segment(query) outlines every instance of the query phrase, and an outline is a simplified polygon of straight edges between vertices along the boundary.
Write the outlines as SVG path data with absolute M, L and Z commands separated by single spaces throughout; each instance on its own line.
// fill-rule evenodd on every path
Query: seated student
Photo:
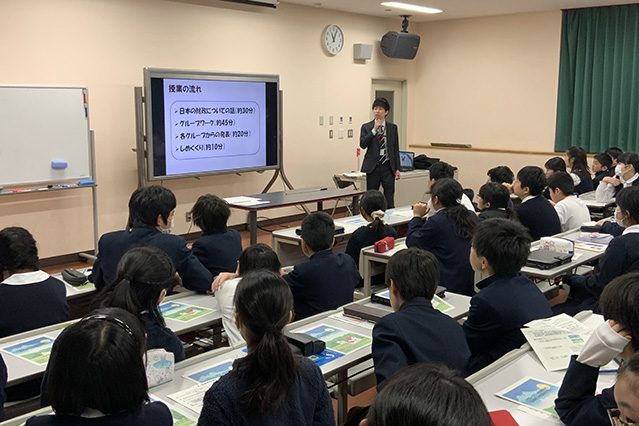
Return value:
M 511 184 L 514 180 L 514 174 L 511 169 L 507 166 L 498 166 L 488 170 L 487 174 L 488 178 L 487 183 L 496 183 L 500 184 L 505 183 Z
M 181 340 L 166 325 L 162 314 L 158 307 L 162 302 L 170 285 L 175 281 L 175 269 L 171 260 L 165 252 L 155 247 L 137 247 L 126 252 L 119 262 L 115 279 L 98 297 L 102 299 L 102 305 L 106 307 L 115 307 L 124 309 L 138 317 L 144 326 L 147 337 L 147 350 L 160 348 L 173 353 L 175 362 L 185 360 L 185 353 Z
M 622 188 L 639 185 L 639 155 L 627 152 L 620 155 L 618 159 L 618 163 L 615 168 L 615 177 L 604 177 L 601 182 L 596 191 L 596 200 L 602 202 L 608 202 L 612 200 Z
M 499 218 L 516 220 L 517 218 L 515 211 L 508 206 L 511 202 L 510 198 L 510 194 L 507 188 L 502 184 L 490 182 L 485 184 L 480 187 L 477 198 L 478 200 L 477 204 L 479 209 L 478 219 L 481 221 L 492 218 Z
M 372 353 L 378 388 L 382 387 L 389 378 L 402 368 L 415 363 L 441 363 L 464 374 L 470 355 L 462 328 L 456 320 L 436 310 L 431 303 L 439 281 L 439 265 L 434 255 L 427 251 L 415 248 L 410 248 L 396 253 L 389 260 L 386 271 L 386 277 L 390 293 L 391 306 L 395 312 L 380 318 L 373 329 Z
M 599 186 L 599 184 L 604 177 L 614 177 L 615 170 L 612 164 L 612 159 L 609 154 L 603 153 L 599 153 L 594 156 L 592 166 L 592 171 L 596 174 L 593 178 L 593 185 L 595 189 Z
M 212 288 L 221 311 L 222 317 L 223 327 L 227 335 L 230 346 L 245 343 L 235 323 L 235 312 L 234 299 L 236 290 L 242 279 L 248 273 L 257 270 L 265 270 L 277 273 L 280 273 L 281 265 L 278 256 L 267 244 L 258 243 L 244 249 L 240 255 L 236 272 L 234 273 L 221 273 L 213 284 Z
M 569 174 L 562 172 L 558 172 L 549 177 L 547 181 L 550 195 L 561 224 L 561 231 L 563 232 L 580 227 L 586 222 L 590 222 L 590 212 L 586 204 L 574 194 L 574 185 L 573 180 Z
M 56 414 L 33 417 L 26 421 L 26 426 L 57 425 L 87 425 L 100 426 L 115 425 L 170 426 L 174 423 L 168 407 L 162 402 L 149 403 L 147 379 L 143 358 L 146 346 L 144 329 L 135 316 L 119 308 L 108 308 L 95 311 L 67 328 L 55 341 L 48 365 L 49 378 L 46 390 L 46 396 Z
M 212 278 L 211 274 L 189 250 L 183 237 L 169 234 L 173 221 L 176 204 L 175 196 L 170 190 L 161 186 L 154 185 L 141 188 L 135 191 L 129 201 L 129 222 L 126 230 L 112 232 L 102 235 L 99 241 L 97 259 L 94 264 L 92 278 L 98 291 L 112 282 L 115 276 L 118 263 L 124 254 L 132 247 L 145 246 L 153 246 L 164 250 L 169 256 L 182 280 L 184 286 L 188 289 L 203 293 L 210 289 Z M 172 293 L 173 283 L 168 288 L 168 294 Z
M 63 282 L 38 269 L 38 253 L 36 242 L 33 237 L 26 229 L 19 227 L 9 227 L 0 231 L 0 278 L 5 280 L 0 283 L 0 338 L 30 330 L 66 321 L 69 309 L 66 298 L 66 288 Z
M 610 147 L 603 152 L 607 154 L 612 158 L 612 167 L 616 166 L 618 162 L 618 158 L 623 152 L 620 148 L 616 147 Z
M 7 380 L 7 369 L 6 365 L 3 360 L 1 353 L 0 356 L 0 422 L 4 421 L 5 419 L 3 406 L 6 401 L 6 396 L 4 390 Z
M 564 312 L 573 315 L 583 310 L 590 309 L 599 312 L 598 299 L 605 286 L 614 278 L 634 270 L 639 270 L 639 187 L 630 187 L 620 190 L 616 200 L 618 206 L 615 215 L 616 219 L 625 229 L 622 235 L 613 238 L 609 244 L 599 265 L 599 273 L 587 277 L 576 274 L 563 276 L 563 282 L 571 286 L 569 298 L 565 303 L 554 306 L 552 310 L 556 313 Z
M 465 196 L 469 198 L 470 200 L 474 200 L 475 196 L 475 191 L 471 188 L 463 188 L 463 192 Z M 473 209 L 474 207 L 474 212 L 478 213 L 479 211 L 478 204 L 474 201 L 472 201 Z
M 421 218 L 429 211 L 429 207 L 423 203 L 417 203 L 413 209 L 414 216 L 409 223 L 406 243 L 407 247 L 417 247 L 431 251 L 438 259 L 441 271 L 441 285 L 445 287 L 452 292 L 472 296 L 474 292 L 474 274 L 469 263 L 468 259 L 473 231 L 478 220 L 476 214 L 470 211 L 461 203 L 462 189 L 461 185 L 453 179 L 445 178 L 437 181 L 431 188 L 431 201 L 436 214 L 426 221 Z
M 476 285 L 480 292 L 472 297 L 467 320 L 462 327 L 472 354 L 468 367 L 468 372 L 473 373 L 488 365 L 510 351 L 519 347 L 526 342 L 520 330 L 525 324 L 533 320 L 552 316 L 552 312 L 546 299 L 537 286 L 527 276 L 519 271 L 526 263 L 530 250 L 530 237 L 523 226 L 511 220 L 499 219 L 490 219 L 480 223 L 476 228 L 472 243 L 470 262 L 474 270 L 481 273 L 484 279 Z
M 202 230 L 202 236 L 191 245 L 193 253 L 214 277 L 223 272 L 232 272 L 236 270 L 237 261 L 242 250 L 242 240 L 238 231 L 227 227 L 227 222 L 231 212 L 227 202 L 215 195 L 207 194 L 199 197 L 191 210 L 193 223 Z
M 434 162 L 429 169 L 429 176 L 428 187 L 431 188 L 438 180 L 447 178 L 454 179 L 454 168 L 449 164 L 442 161 Z M 472 202 L 463 192 L 460 198 L 462 206 L 463 205 L 472 212 L 476 212 Z M 437 212 L 433 208 L 431 200 L 427 202 L 429 208 L 426 216 L 429 218 Z
M 427 364 L 415 364 L 404 369 L 396 374 L 380 392 L 374 400 L 368 412 L 367 419 L 359 425 L 362 426 L 491 426 L 492 423 L 487 409 L 478 393 L 472 385 L 465 381 L 462 375 L 441 365 Z
M 253 425 L 312 426 L 335 425 L 332 403 L 320 368 L 308 358 L 294 355 L 282 331 L 283 327 L 290 322 L 293 316 L 293 298 L 289 287 L 277 273 L 266 271 L 254 271 L 243 277 L 235 295 L 236 323 L 247 344 L 247 355 L 234 361 L 231 371 L 215 382 L 205 394 L 201 413 L 198 422 L 199 426 Z
M 380 191 L 374 190 L 368 190 L 362 197 L 360 203 L 360 211 L 363 217 L 369 224 L 361 227 L 354 231 L 349 240 L 346 248 L 345 253 L 352 257 L 359 268 L 359 258 L 361 249 L 372 245 L 376 242 L 386 237 L 390 237 L 397 238 L 397 232 L 392 226 L 384 224 L 383 220 L 386 209 L 386 200 L 384 196 Z
M 526 166 L 519 171 L 516 179 L 512 186 L 512 191 L 522 200 L 521 204 L 517 206 L 515 210 L 522 225 L 526 227 L 534 240 L 540 239 L 541 237 L 554 235 L 561 232 L 561 226 L 558 215 L 553 207 L 544 196 L 540 196 L 546 184 L 546 176 L 541 168 L 534 166 Z
M 566 166 L 570 168 L 570 175 L 574 181 L 575 193 L 580 194 L 593 191 L 596 188 L 594 188 L 589 165 L 588 166 L 586 151 L 582 148 L 577 146 L 573 146 L 566 149 L 564 159 L 566 163 Z
M 579 355 L 573 355 L 554 405 L 562 421 L 569 426 L 611 425 L 609 414 L 627 423 L 612 423 L 616 424 L 635 424 L 639 418 L 639 391 L 636 385 L 639 378 L 639 295 L 639 273 L 633 272 L 614 279 L 602 292 L 600 301 L 603 314 L 607 321 L 600 325 L 591 336 L 582 349 Z M 600 368 L 619 356 L 626 361 L 618 371 L 617 383 L 612 387 L 596 393 L 596 387 Z
M 566 163 L 562 157 L 553 157 L 546 161 L 545 166 L 545 172 L 546 178 L 550 177 L 553 173 L 560 172 L 566 172 Z M 546 199 L 550 199 L 550 196 L 548 188 L 545 188 L 542 194 Z
M 291 287 L 295 304 L 295 319 L 302 319 L 326 311 L 334 309 L 353 301 L 353 294 L 355 287 L 361 280 L 357 266 L 351 257 L 343 253 L 334 253 L 330 250 L 334 242 L 334 221 L 326 212 L 314 212 L 303 220 L 301 227 L 301 243 L 302 251 L 311 260 L 295 265 L 293 270 L 283 277 Z

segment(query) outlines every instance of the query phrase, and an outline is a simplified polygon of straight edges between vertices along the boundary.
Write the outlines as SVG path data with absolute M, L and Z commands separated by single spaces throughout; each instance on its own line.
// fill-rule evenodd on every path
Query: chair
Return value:
M 356 189 L 358 188 L 353 181 L 342 180 L 339 176 L 335 175 L 334 174 L 333 179 L 335 186 L 339 189 L 343 189 L 348 187 L 352 185 Z M 332 211 L 331 216 L 333 216 L 337 208 L 340 201 L 343 202 L 350 216 L 353 216 L 353 211 L 349 203 L 350 198 L 341 198 L 337 199 L 336 203 Z

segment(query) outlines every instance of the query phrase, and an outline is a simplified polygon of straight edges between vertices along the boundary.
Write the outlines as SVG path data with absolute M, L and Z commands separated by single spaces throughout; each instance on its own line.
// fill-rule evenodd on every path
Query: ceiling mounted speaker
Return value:
M 390 31 L 383 36 L 381 42 L 381 48 L 383 53 L 390 58 L 407 59 L 414 59 L 417 53 L 420 42 L 420 35 L 401 32 Z

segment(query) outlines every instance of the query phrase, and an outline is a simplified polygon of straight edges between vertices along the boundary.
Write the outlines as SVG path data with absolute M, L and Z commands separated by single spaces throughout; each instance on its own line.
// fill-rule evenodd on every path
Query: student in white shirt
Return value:
M 547 184 L 552 202 L 553 203 L 561 224 L 561 228 L 562 232 L 581 227 L 586 222 L 590 221 L 590 213 L 588 208 L 585 203 L 574 195 L 574 183 L 572 178 L 568 173 L 562 172 L 558 172 L 551 175 L 547 180 Z
M 615 177 L 604 177 L 596 189 L 596 200 L 600 202 L 610 202 L 622 188 L 639 185 L 639 155 L 629 152 L 619 155 L 617 164 L 615 168 Z
M 448 178 L 454 179 L 454 168 L 449 164 L 442 161 L 438 161 L 431 165 L 429 169 L 429 179 L 428 184 L 429 190 L 438 179 Z M 474 213 L 476 212 L 471 200 L 464 193 L 461 198 L 461 204 L 465 206 L 469 210 Z M 438 212 L 438 210 L 434 209 L 431 200 L 427 202 L 429 209 L 425 217 L 429 218 Z
M 280 273 L 281 264 L 277 255 L 268 245 L 260 243 L 246 248 L 242 252 L 239 257 L 237 269 L 235 273 L 221 273 L 214 282 L 212 288 L 221 311 L 224 330 L 226 331 L 229 342 L 232 346 L 244 342 L 236 324 L 236 319 L 234 301 L 235 292 L 243 276 L 252 271 L 257 270 L 268 270 L 273 272 Z

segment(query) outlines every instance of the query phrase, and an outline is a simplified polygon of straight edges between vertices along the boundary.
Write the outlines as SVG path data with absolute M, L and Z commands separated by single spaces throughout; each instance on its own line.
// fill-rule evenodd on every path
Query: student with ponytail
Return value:
M 175 269 L 169 256 L 161 249 L 149 246 L 134 248 L 125 253 L 118 264 L 114 282 L 105 289 L 101 297 L 101 304 L 105 306 L 122 308 L 138 317 L 144 326 L 147 336 L 147 350 L 161 348 L 173 353 L 177 362 L 185 359 L 185 354 L 181 341 L 166 325 L 158 306 L 164 298 L 168 289 L 175 280 Z
M 384 224 L 383 220 L 386 209 L 386 200 L 384 196 L 380 191 L 374 190 L 369 190 L 362 196 L 360 204 L 360 210 L 363 218 L 370 223 L 359 228 L 351 235 L 345 252 L 354 259 L 355 263 L 359 266 L 359 256 L 362 248 L 373 245 L 376 242 L 386 237 L 390 237 L 397 238 L 397 232 L 392 226 Z
M 594 187 L 590 168 L 587 161 L 587 156 L 585 150 L 582 148 L 577 146 L 573 146 L 566 149 L 564 158 L 567 168 L 570 167 L 570 174 L 573 179 L 575 188 L 574 189 L 576 194 L 581 194 L 592 191 L 595 189 Z
M 238 285 L 235 296 L 236 314 L 236 323 L 247 344 L 248 355 L 235 361 L 232 370 L 212 385 L 205 395 L 198 425 L 269 425 L 288 426 L 335 425 L 331 401 L 320 369 L 310 360 L 293 354 L 282 331 L 283 327 L 291 321 L 293 314 L 293 298 L 289 285 L 276 273 L 262 270 L 248 273 Z
M 422 218 L 430 211 L 426 203 L 418 203 L 413 207 L 414 216 L 409 223 L 406 243 L 408 247 L 417 247 L 431 251 L 438 259 L 441 269 L 441 285 L 445 287 L 452 292 L 470 296 L 474 295 L 474 274 L 469 262 L 469 257 L 472 237 L 478 218 L 463 205 L 461 201 L 463 190 L 460 184 L 453 179 L 445 178 L 436 181 L 431 188 L 431 202 L 436 213 L 425 222 Z

